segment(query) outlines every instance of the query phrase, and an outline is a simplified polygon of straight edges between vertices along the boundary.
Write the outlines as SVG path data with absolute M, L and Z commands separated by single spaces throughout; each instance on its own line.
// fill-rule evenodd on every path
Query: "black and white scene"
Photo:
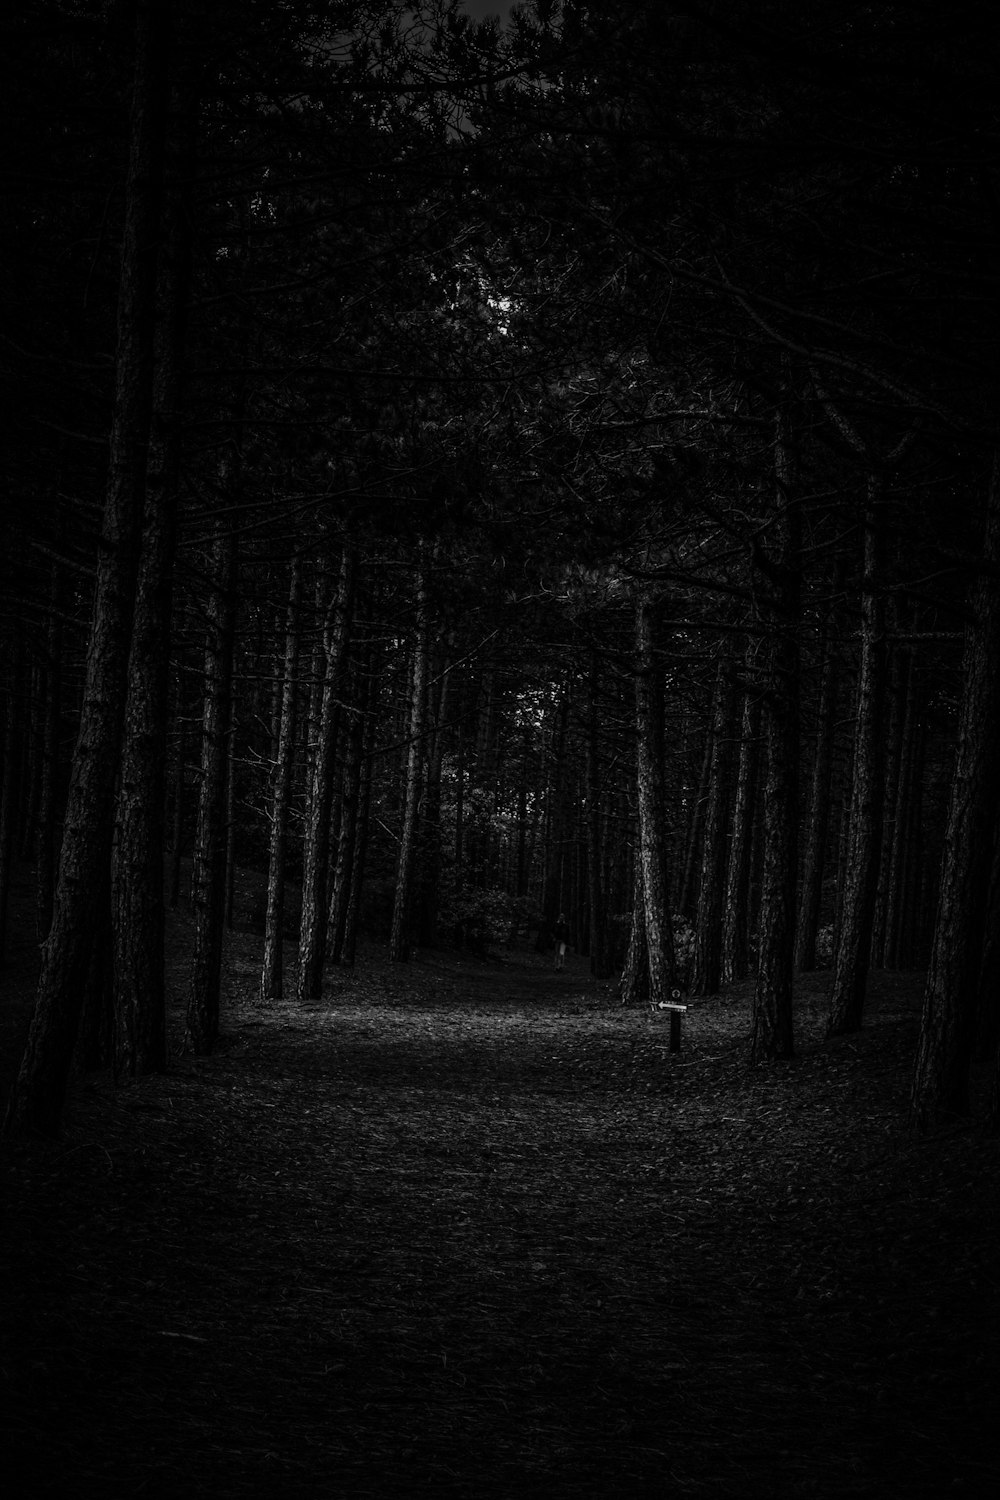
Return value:
M 1000 94 L 1000 13 L 982 3 L 885 0 L 21 0 L 0 16 L 0 426 L 0 1476 L 10 1500 L 990 1500 L 1000 1493 Z

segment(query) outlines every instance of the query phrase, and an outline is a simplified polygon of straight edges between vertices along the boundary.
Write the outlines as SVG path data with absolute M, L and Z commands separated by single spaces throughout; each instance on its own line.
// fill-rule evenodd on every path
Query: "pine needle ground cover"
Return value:
M 856 1039 L 824 1043 L 825 978 L 813 975 L 800 984 L 798 1059 L 752 1071 L 746 1069 L 747 993 L 697 1003 L 685 1016 L 683 1050 L 671 1056 L 663 1017 L 615 1006 L 578 960 L 558 975 L 526 953 L 478 963 L 440 955 L 393 967 L 370 956 L 354 976 L 333 973 L 320 1004 L 257 1004 L 258 941 L 238 934 L 231 938 L 225 1044 L 208 1060 L 177 1055 L 170 1074 L 116 1090 L 105 1077 L 79 1081 L 64 1135 L 54 1146 L 6 1146 L 3 1160 L 2 1397 L 4 1468 L 14 1495 L 337 1497 L 698 1497 L 993 1496 L 1000 1473 L 990 1439 L 1000 1372 L 997 1267 L 997 1144 L 964 1130 L 916 1143 L 903 1130 L 920 986 L 917 977 L 876 976 L 872 1022 Z

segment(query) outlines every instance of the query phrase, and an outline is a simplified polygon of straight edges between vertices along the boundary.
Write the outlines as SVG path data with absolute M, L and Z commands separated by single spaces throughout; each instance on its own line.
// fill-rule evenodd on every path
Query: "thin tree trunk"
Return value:
M 567 833 L 566 761 L 567 731 L 570 702 L 569 683 L 564 681 L 553 721 L 551 762 L 547 804 L 546 868 L 543 898 L 543 915 L 549 929 L 567 905 L 564 875 L 565 848 Z
M 353 847 L 351 853 L 349 894 L 343 928 L 342 938 L 338 937 L 337 961 L 348 967 L 354 966 L 370 824 L 377 715 L 378 687 L 377 678 L 373 672 L 363 700 L 367 707 L 361 743 L 361 779 Z
M 194 952 L 187 1015 L 187 1043 L 197 1055 L 210 1053 L 219 1033 L 224 921 L 227 787 L 232 711 L 236 570 L 236 536 L 218 532 L 213 549 L 213 586 L 208 605 L 208 629 L 205 657 L 205 687 L 198 811 L 192 862 L 192 904 L 195 928 Z
M 126 674 L 138 567 L 151 407 L 155 320 L 156 258 L 166 112 L 166 66 L 169 5 L 163 0 L 138 0 L 128 174 L 119 289 L 115 388 L 107 487 L 78 739 L 74 753 L 52 923 L 46 940 L 27 1046 L 8 1108 L 7 1127 L 11 1132 L 55 1134 L 63 1112 L 100 898 L 108 879 L 115 790 L 125 702 Z
M 355 568 L 353 553 L 345 548 L 341 561 L 330 628 L 324 632 L 324 672 L 311 769 L 303 853 L 303 872 L 297 983 L 297 995 L 300 1000 L 318 998 L 321 994 L 327 930 L 327 907 L 331 813 L 333 805 L 333 770 L 340 718 L 339 705 L 349 639 Z
M 912 807 L 915 793 L 914 774 L 918 733 L 917 718 L 917 670 L 912 651 L 906 655 L 907 666 L 898 773 L 896 779 L 891 848 L 889 853 L 886 902 L 884 964 L 892 970 L 899 966 L 902 944 L 904 916 L 907 903 L 907 885 L 911 863 L 910 859 Z
M 226 782 L 226 822 L 225 881 L 223 907 L 223 922 L 227 931 L 233 931 L 235 923 L 236 874 L 236 811 L 237 761 L 236 750 L 237 728 L 234 714 L 234 721 L 230 728 L 227 759 Z
M 21 803 L 23 759 L 22 748 L 24 693 L 23 672 L 23 645 L 19 639 L 15 644 L 15 658 L 10 675 L 10 684 L 3 698 L 2 759 L 0 765 L 0 965 L 5 959 L 10 889 L 13 873 L 17 836 L 17 821 Z
M 890 885 L 893 868 L 894 851 L 898 843 L 897 815 L 899 810 L 898 796 L 902 774 L 908 682 L 911 667 L 910 652 L 906 649 L 890 654 L 887 669 L 888 724 L 886 733 L 883 775 L 883 818 L 879 865 L 876 877 L 871 946 L 871 965 L 876 969 L 884 968 L 889 944 L 889 920 L 892 895 Z
M 408 962 L 410 955 L 411 896 L 414 880 L 419 808 L 422 791 L 425 749 L 424 732 L 427 710 L 427 689 L 429 646 L 429 618 L 425 561 L 421 559 L 417 577 L 416 628 L 410 698 L 409 737 L 402 825 L 390 941 L 390 959 L 394 962 Z
M 442 858 L 441 786 L 444 739 L 443 725 L 447 710 L 450 668 L 446 663 L 442 668 L 426 765 L 426 782 L 421 837 L 418 909 L 418 941 L 421 947 L 435 948 L 438 942 L 438 915 Z
M 655 1004 L 668 1001 L 674 981 L 675 960 L 666 855 L 663 718 L 661 668 L 657 658 L 656 624 L 657 606 L 650 592 L 640 592 L 635 613 L 636 655 L 635 685 L 637 742 L 636 747 L 637 792 L 641 876 L 650 1001 Z
M 977 1021 L 978 1049 L 985 1054 L 992 1054 L 1000 1045 L 1000 817 L 993 828 L 992 841 L 993 850 L 984 924 L 982 950 L 977 989 Z
M 715 689 L 713 715 L 709 733 L 710 742 L 708 788 L 703 821 L 702 854 L 690 991 L 696 995 L 717 994 L 722 981 L 723 925 L 727 862 L 727 831 L 732 791 L 730 784 L 735 693 L 728 662 L 720 661 Z
M 878 476 L 871 475 L 864 520 L 864 567 L 862 585 L 861 653 L 858 680 L 848 854 L 831 998 L 828 1036 L 844 1035 L 861 1027 L 871 952 L 875 891 L 881 851 L 884 792 L 884 701 L 886 686 L 886 647 L 884 613 L 884 522 L 882 512 L 882 485 Z
M 779 416 L 776 443 L 776 473 L 779 495 L 779 512 L 775 525 L 775 556 L 760 561 L 769 581 L 771 631 L 767 685 L 764 698 L 766 769 L 764 788 L 763 860 L 758 945 L 758 972 L 753 1004 L 750 1061 L 787 1058 L 793 1056 L 793 990 L 797 852 L 799 742 L 799 648 L 801 577 L 801 511 L 791 492 L 791 463 L 783 411 Z
M 460 722 L 457 733 L 456 762 L 456 798 L 454 860 L 454 881 L 456 890 L 462 890 L 465 878 L 465 736 Z
M 736 781 L 722 923 L 722 979 L 727 983 L 742 981 L 750 972 L 750 885 L 755 817 L 758 797 L 758 771 L 760 756 L 760 730 L 761 708 L 759 694 L 749 690 L 745 693 L 742 714 L 740 749 Z
M 285 633 L 285 646 L 281 717 L 273 776 L 270 815 L 270 833 L 263 959 L 260 992 L 263 1001 L 283 998 L 283 962 L 286 852 L 294 766 L 298 691 L 298 661 L 301 629 L 300 614 L 301 570 L 299 559 L 295 558 L 291 564 Z
M 371 650 L 355 668 L 354 703 L 349 712 L 345 757 L 340 789 L 341 810 L 327 924 L 326 949 L 334 963 L 342 961 L 351 889 L 359 847 L 359 827 L 362 798 L 363 759 L 373 700 Z
M 975 1037 L 992 848 L 1000 791 L 996 768 L 1000 759 L 1000 452 L 994 460 L 984 540 L 982 569 L 971 593 L 972 623 L 967 631 L 964 667 L 964 687 L 932 950 L 926 983 L 911 1100 L 911 1117 L 918 1130 L 968 1112 L 970 1071 Z
M 923 937 L 923 914 L 925 878 L 925 843 L 923 832 L 925 797 L 924 781 L 927 757 L 927 727 L 918 714 L 915 727 L 909 795 L 906 802 L 907 811 L 903 866 L 900 877 L 901 903 L 897 927 L 896 966 L 903 969 L 916 968 L 925 956 Z
M 178 704 L 177 727 L 178 743 L 171 825 L 171 851 L 168 902 L 170 909 L 176 909 L 179 904 L 182 866 L 187 752 L 188 739 L 186 722 Z
M 833 643 L 833 618 L 835 603 L 831 605 L 824 627 L 822 648 L 823 654 L 817 709 L 817 720 L 809 803 L 808 836 L 804 853 L 795 942 L 795 967 L 805 972 L 816 969 L 816 946 L 821 916 L 823 887 L 829 832 L 834 740 L 838 707 L 838 664 Z M 835 596 L 839 594 L 843 584 L 843 567 L 838 565 L 834 585 Z
M 606 896 L 603 879 L 602 792 L 599 728 L 600 716 L 599 690 L 600 686 L 599 663 L 596 651 L 591 651 L 589 669 L 589 690 L 586 759 L 588 913 L 589 919 L 588 941 L 591 974 L 600 979 L 607 978 L 611 971 L 609 962 L 606 926 Z
M 64 592 L 62 569 L 58 564 L 53 564 L 50 588 L 50 614 L 46 634 L 45 700 L 41 753 L 42 760 L 38 818 L 36 865 L 36 929 L 39 942 L 46 941 L 52 921 L 57 860 L 57 791 L 59 776 L 59 737 L 62 712 L 63 628 L 60 617 Z

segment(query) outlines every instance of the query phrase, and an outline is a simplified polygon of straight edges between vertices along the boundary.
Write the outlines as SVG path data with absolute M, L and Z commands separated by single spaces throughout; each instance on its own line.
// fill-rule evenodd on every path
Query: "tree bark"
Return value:
M 111 886 L 111 911 L 113 938 L 114 1064 L 116 1075 L 132 1076 L 165 1069 L 167 1058 L 165 967 L 164 840 L 169 692 L 169 656 L 181 456 L 179 407 L 190 276 L 190 217 L 187 186 L 192 176 L 197 102 L 188 92 L 178 102 L 180 126 L 175 177 L 165 208 L 165 243 L 159 282 L 160 329 L 147 473 L 143 536 L 129 666 Z
M 763 698 L 766 759 L 762 880 L 758 948 L 758 972 L 753 1004 L 750 1061 L 790 1058 L 793 1054 L 793 991 L 797 850 L 799 743 L 799 640 L 801 603 L 801 511 L 792 491 L 792 474 L 784 412 L 779 414 L 776 442 L 776 473 L 779 495 L 773 558 L 759 557 L 769 583 L 768 611 L 770 622 L 766 689 Z
M 425 562 L 421 559 L 417 580 L 416 613 L 416 637 L 414 646 L 408 735 L 409 739 L 402 824 L 390 942 L 390 959 L 394 962 L 408 962 L 410 955 L 411 894 L 413 889 L 419 808 L 423 783 L 423 770 L 425 753 L 424 734 L 427 710 L 427 689 L 429 646 L 429 616 Z
M 370 659 L 368 663 L 369 680 L 362 700 L 365 706 L 364 722 L 360 732 L 360 787 L 357 800 L 357 811 L 349 864 L 349 886 L 342 936 L 338 933 L 337 961 L 348 967 L 353 967 L 355 961 L 356 941 L 359 924 L 369 830 L 372 795 L 374 756 L 377 722 L 378 680 Z
M 635 612 L 635 641 L 636 765 L 641 883 L 649 981 L 649 1000 L 654 1005 L 668 1000 L 674 982 L 675 960 L 666 853 L 663 716 L 661 665 L 657 659 L 657 605 L 650 592 L 643 590 L 638 597 Z
M 816 969 L 816 945 L 821 917 L 823 887 L 829 832 L 834 740 L 838 707 L 838 681 L 839 667 L 833 642 L 835 603 L 831 605 L 824 624 L 822 647 L 822 663 L 816 717 L 816 729 L 809 800 L 808 836 L 804 852 L 795 940 L 795 967 L 805 972 Z M 843 585 L 843 566 L 838 565 L 834 582 L 834 594 L 838 596 Z
M 906 653 L 906 682 L 898 770 L 895 785 L 895 806 L 892 821 L 892 836 L 888 864 L 886 902 L 884 964 L 891 969 L 899 967 L 901 959 L 908 952 L 905 933 L 906 913 L 910 906 L 910 887 L 913 862 L 912 858 L 914 805 L 917 797 L 915 770 L 918 757 L 919 729 L 917 721 L 918 675 L 912 651 Z
M 709 728 L 708 785 L 703 820 L 701 871 L 699 882 L 690 992 L 696 995 L 717 994 L 722 982 L 722 942 L 726 875 L 727 833 L 732 790 L 730 784 L 735 693 L 728 663 L 720 660 L 714 694 L 712 721 Z
M 590 654 L 586 763 L 588 915 L 589 919 L 588 943 L 591 973 L 598 979 L 607 978 L 611 971 L 609 962 L 606 926 L 606 905 L 603 872 L 602 811 L 602 787 L 599 726 L 599 700 L 600 678 L 597 652 L 592 650 Z M 519 895 L 522 882 L 519 877 Z
M 195 940 L 187 1014 L 187 1043 L 198 1056 L 210 1053 L 219 1035 L 222 960 L 224 933 L 226 827 L 228 752 L 232 723 L 232 694 L 235 624 L 236 536 L 219 531 L 213 546 L 213 586 L 208 605 L 208 630 L 205 655 L 205 685 L 198 811 L 192 862 L 192 904 L 195 927 Z
M 363 771 L 364 753 L 372 718 L 373 688 L 370 649 L 354 669 L 353 704 L 349 711 L 344 766 L 338 795 L 342 803 L 338 828 L 337 849 L 330 895 L 327 923 L 326 949 L 334 963 L 342 963 L 350 898 L 356 862 L 359 854 L 359 837 L 363 800 Z
M 270 814 L 270 831 L 264 945 L 260 990 L 261 1000 L 282 999 L 286 854 L 297 726 L 298 667 L 301 627 L 300 617 L 301 567 L 296 557 L 291 564 L 285 633 L 284 665 L 280 724 L 273 774 Z
M 747 690 L 744 696 L 741 725 L 740 749 L 736 781 L 722 923 L 722 977 L 725 984 L 744 980 L 750 972 L 750 886 L 758 794 L 758 770 L 760 758 L 760 731 L 761 709 L 760 697 L 755 691 Z
M 970 1073 L 976 1029 L 979 975 L 981 971 L 992 846 L 1000 796 L 997 768 L 1000 757 L 1000 452 L 994 459 L 984 537 L 982 567 L 971 594 L 972 622 L 967 630 L 964 666 L 964 686 L 931 957 L 926 982 L 911 1100 L 911 1119 L 918 1130 L 968 1112 Z
M 182 866 L 184 834 L 184 821 L 188 739 L 187 722 L 183 714 L 178 693 L 177 728 L 177 754 L 171 818 L 170 859 L 168 902 L 169 909 L 176 909 L 179 904 Z
M 887 643 L 887 724 L 884 736 L 885 748 L 883 759 L 883 812 L 879 864 L 876 876 L 870 957 L 872 968 L 884 968 L 889 944 L 889 918 L 892 893 L 890 887 L 895 847 L 898 843 L 897 816 L 899 809 L 899 793 L 903 763 L 903 746 L 909 678 L 911 666 L 910 653 L 905 649 L 890 651 Z
M 23 714 L 26 695 L 23 677 L 23 643 L 19 638 L 14 645 L 14 657 L 8 687 L 3 696 L 2 735 L 0 739 L 0 875 L 0 966 L 5 960 L 10 889 L 16 852 L 18 815 L 21 807 L 23 756 Z
M 64 1107 L 101 890 L 106 890 L 139 552 L 151 408 L 154 347 L 157 243 L 166 113 L 166 66 L 169 5 L 163 0 L 138 0 L 128 173 L 119 288 L 115 388 L 107 486 L 79 730 L 73 761 L 51 929 L 42 951 L 42 963 L 27 1046 L 8 1108 L 8 1131 L 56 1134 Z
M 567 907 L 566 852 L 568 829 L 567 796 L 567 736 L 571 691 L 568 680 L 561 684 L 552 722 L 552 740 L 548 792 L 546 804 L 545 855 L 545 874 L 543 888 L 543 916 L 546 927 L 545 934 L 546 952 L 549 944 L 548 931 Z
M 443 724 L 447 711 L 450 669 L 446 661 L 441 670 L 434 712 L 434 725 L 430 738 L 426 764 L 426 780 L 419 857 L 418 942 L 421 947 L 435 948 L 438 942 L 438 915 L 442 858 L 441 787 L 444 740 Z
M 57 811 L 59 772 L 59 739 L 62 714 L 63 628 L 60 618 L 65 590 L 62 567 L 54 562 L 50 585 L 50 615 L 46 632 L 45 697 L 41 750 L 40 787 L 36 855 L 36 931 L 40 944 L 46 940 L 52 921 L 57 861 Z
M 640 848 L 637 841 L 634 858 L 632 912 L 629 941 L 618 991 L 621 1005 L 632 1006 L 648 1003 L 650 994 L 648 956 L 646 937 L 645 910 Z
M 855 720 L 855 745 L 847 858 L 827 1035 L 846 1035 L 861 1028 L 871 953 L 875 891 L 881 851 L 884 793 L 884 702 L 886 687 L 886 653 L 884 583 L 884 526 L 881 478 L 870 475 L 864 519 L 864 558 L 861 611 L 861 645 Z
M 318 998 L 321 994 L 327 930 L 327 907 L 331 812 L 333 804 L 333 770 L 340 717 L 339 708 L 349 639 L 355 568 L 353 553 L 345 547 L 341 561 L 330 627 L 324 634 L 324 675 L 312 759 L 303 852 L 303 871 L 297 990 L 299 1000 Z

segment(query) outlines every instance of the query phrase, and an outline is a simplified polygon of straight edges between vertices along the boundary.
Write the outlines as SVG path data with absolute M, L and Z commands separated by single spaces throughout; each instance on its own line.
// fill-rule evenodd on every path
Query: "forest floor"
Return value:
M 354 975 L 333 972 L 321 1003 L 261 1005 L 256 997 L 260 939 L 236 933 L 229 940 L 223 1045 L 207 1060 L 177 1053 L 169 1074 L 117 1089 L 104 1077 L 78 1080 L 59 1142 L 3 1146 L 0 1298 L 0 1426 L 7 1495 L 358 1500 L 414 1496 L 610 1500 L 614 1497 L 983 1497 L 997 1494 L 999 1146 L 968 1128 L 917 1143 L 905 1133 L 905 1108 L 920 988 L 916 976 L 876 975 L 870 1021 L 858 1037 L 822 1042 L 826 975 L 801 983 L 796 1061 L 747 1071 L 747 992 L 695 1004 L 685 1018 L 682 1052 L 670 1055 L 664 1016 L 617 1007 L 576 957 L 560 975 L 527 952 L 477 962 L 441 952 L 395 968 L 369 953 Z M 14 955 L 6 1042 L 22 1024 Z M 178 918 L 174 954 L 181 974 L 187 933 Z

